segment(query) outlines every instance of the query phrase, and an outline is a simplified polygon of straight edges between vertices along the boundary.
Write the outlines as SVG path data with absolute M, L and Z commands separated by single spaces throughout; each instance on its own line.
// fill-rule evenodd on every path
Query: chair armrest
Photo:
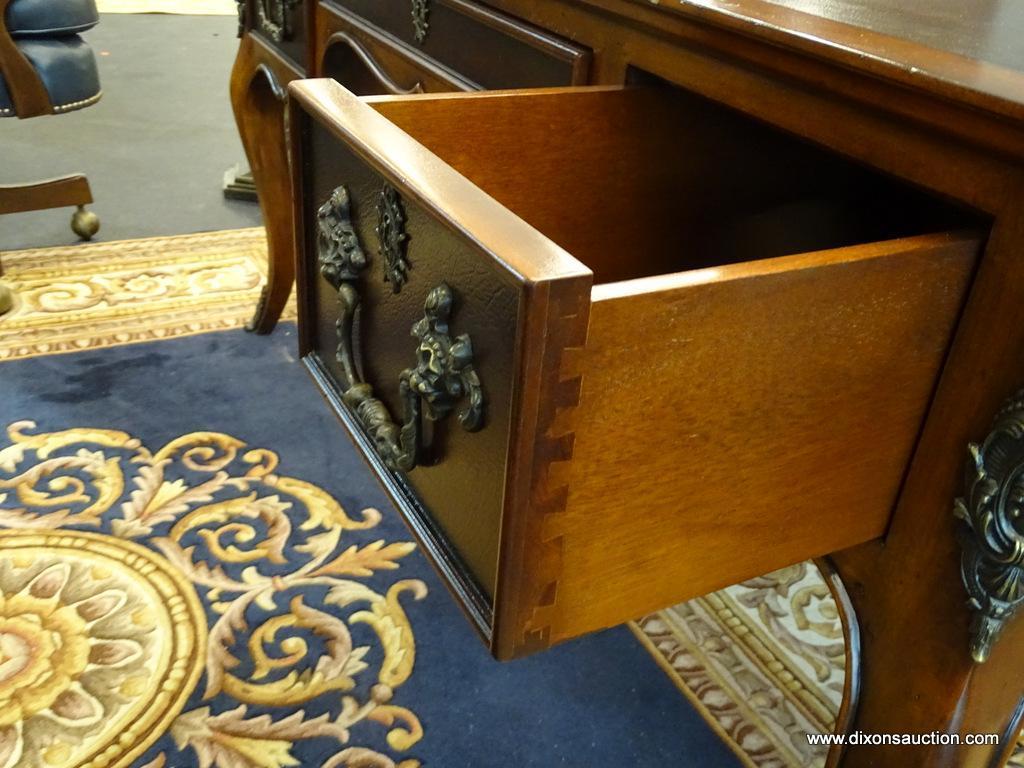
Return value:
M 42 81 L 32 64 L 21 52 L 6 27 L 6 10 L 11 0 L 0 0 L 0 73 L 3 77 L 16 114 L 19 118 L 23 118 L 52 113 L 53 109 L 49 95 Z

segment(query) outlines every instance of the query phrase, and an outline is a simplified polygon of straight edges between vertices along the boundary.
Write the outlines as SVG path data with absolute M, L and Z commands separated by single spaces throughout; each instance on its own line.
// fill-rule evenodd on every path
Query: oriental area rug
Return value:
M 240 330 L 255 306 L 267 254 L 260 229 L 3 253 L 4 279 L 16 292 L 15 310 L 0 321 L 0 766 L 120 766 L 182 768 L 553 766 L 822 766 L 824 755 L 809 748 L 804 733 L 831 730 L 844 680 L 844 648 L 836 607 L 813 564 L 797 565 L 521 660 L 502 664 L 491 660 L 295 359 L 295 325 L 286 321 L 268 338 Z

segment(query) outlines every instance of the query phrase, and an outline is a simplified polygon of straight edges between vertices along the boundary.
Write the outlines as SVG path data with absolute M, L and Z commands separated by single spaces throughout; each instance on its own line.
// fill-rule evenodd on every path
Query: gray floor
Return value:
M 96 106 L 65 115 L 0 120 L 0 184 L 33 181 L 72 172 L 87 173 L 102 226 L 96 241 L 254 226 L 260 222 L 257 204 L 224 200 L 220 188 L 224 171 L 236 162 L 246 166 L 229 104 L 228 89 L 230 69 L 237 46 L 235 18 L 225 16 L 109 15 L 85 36 L 97 53 L 104 96 Z M 0 216 L 0 250 L 60 245 L 78 242 L 69 227 L 71 208 Z

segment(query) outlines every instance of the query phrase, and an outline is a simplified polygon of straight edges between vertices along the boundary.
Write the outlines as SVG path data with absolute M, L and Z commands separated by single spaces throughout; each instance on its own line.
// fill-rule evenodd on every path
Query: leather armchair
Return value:
M 50 114 L 60 114 L 89 106 L 99 100 L 101 92 L 95 57 L 90 47 L 78 34 L 97 25 L 99 18 L 94 0 L 0 0 L 0 117 L 26 118 Z M 75 205 L 77 209 L 72 218 L 72 229 L 83 239 L 89 240 L 99 229 L 98 217 L 84 208 L 92 199 L 87 179 L 82 175 L 76 174 L 31 184 L 0 186 L 0 214 Z

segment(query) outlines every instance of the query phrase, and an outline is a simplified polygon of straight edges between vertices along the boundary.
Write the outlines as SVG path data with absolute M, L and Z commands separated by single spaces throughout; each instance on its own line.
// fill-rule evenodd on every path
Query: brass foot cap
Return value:
M 71 225 L 72 230 L 83 240 L 90 240 L 98 231 L 100 227 L 99 219 L 97 215 L 81 206 L 72 214 Z
M 0 316 L 8 312 L 13 308 L 14 302 L 14 295 L 12 290 L 7 286 L 1 283 L 0 284 Z

